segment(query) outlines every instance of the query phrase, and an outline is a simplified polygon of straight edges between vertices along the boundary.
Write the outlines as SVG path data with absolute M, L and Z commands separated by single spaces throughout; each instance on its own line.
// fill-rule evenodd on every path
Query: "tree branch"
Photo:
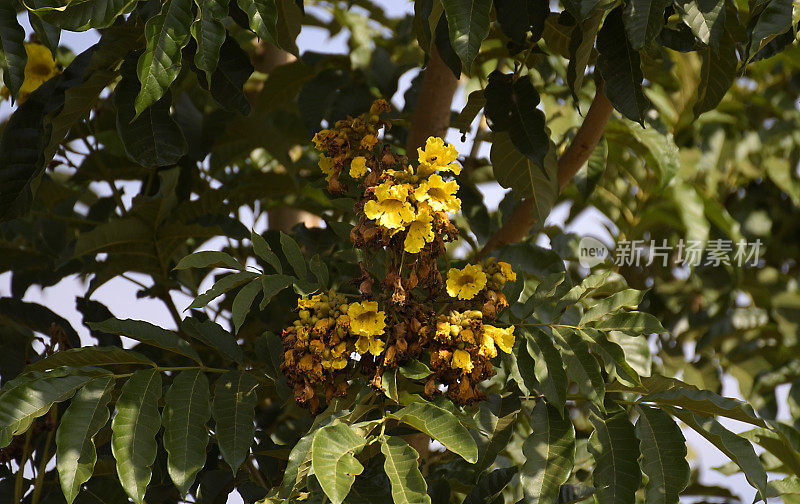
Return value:
M 425 69 L 418 99 L 410 127 L 407 142 L 407 153 L 411 157 L 416 149 L 425 145 L 427 138 L 431 136 L 445 137 L 449 126 L 452 101 L 459 83 L 453 73 L 442 60 L 435 46 L 431 50 L 429 62 Z
M 559 192 L 563 191 L 590 156 L 600 140 L 613 111 L 613 107 L 603 91 L 603 82 L 598 80 L 596 94 L 582 124 L 578 130 L 575 137 L 558 161 L 558 172 Z M 534 201 L 529 198 L 521 202 L 503 227 L 490 237 L 486 245 L 477 256 L 479 260 L 484 258 L 494 250 L 508 244 L 518 242 L 524 238 L 537 222 L 532 213 Z

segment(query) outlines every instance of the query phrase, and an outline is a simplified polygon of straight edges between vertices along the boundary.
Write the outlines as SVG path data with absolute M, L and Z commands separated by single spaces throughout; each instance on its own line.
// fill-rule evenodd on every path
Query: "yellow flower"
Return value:
M 404 244 L 404 251 L 411 253 L 418 253 L 424 248 L 425 244 L 433 241 L 434 235 L 432 224 L 433 218 L 430 212 L 427 208 L 421 208 L 415 219 L 408 225 L 408 229 Z
M 340 370 L 347 366 L 347 359 L 342 357 L 343 358 L 329 359 L 323 359 L 321 362 L 323 368 L 328 369 Z
M 37 89 L 43 84 L 50 79 L 61 73 L 56 62 L 53 58 L 50 50 L 43 45 L 36 43 L 26 43 L 25 48 L 27 55 L 27 62 L 24 73 L 25 73 L 24 81 L 18 93 L 18 101 L 22 103 Z M 3 99 L 7 99 L 10 95 L 10 91 L 5 85 L 0 93 Z
M 420 184 L 416 189 L 413 196 L 420 202 L 426 202 L 435 211 L 440 211 L 457 212 L 461 207 L 461 201 L 455 195 L 459 187 L 456 181 L 444 181 L 441 176 L 434 174 Z
M 511 282 L 516 281 L 516 273 L 512 269 L 511 265 L 505 262 L 498 262 L 497 264 L 500 268 L 501 273 L 506 280 Z
M 358 336 L 375 336 L 383 334 L 386 325 L 384 311 L 378 311 L 378 304 L 374 301 L 364 301 L 350 304 L 347 311 L 350 323 L 350 329 L 352 334 Z
M 451 364 L 451 369 L 461 369 L 467 374 L 472 372 L 474 366 L 471 359 L 471 355 L 465 350 L 457 349 L 453 353 Z
M 479 353 L 489 358 L 493 358 L 497 356 L 497 350 L 493 339 L 490 334 L 486 329 L 486 326 L 484 326 L 484 331 L 481 338 L 480 347 Z
M 419 171 L 423 176 L 438 170 L 445 171 L 449 170 L 458 175 L 461 170 L 461 166 L 453 162 L 458 158 L 458 153 L 453 145 L 445 145 L 444 140 L 438 137 L 429 137 L 426 142 L 425 148 L 418 148 L 419 163 L 420 163 Z
M 515 336 L 514 333 L 515 327 L 511 326 L 507 328 L 500 328 L 489 325 L 484 325 L 484 333 L 487 337 L 492 339 L 499 349 L 504 352 L 511 354 L 515 340 Z
M 480 265 L 466 265 L 463 269 L 451 268 L 448 272 L 446 286 L 447 291 L 450 296 L 465 300 L 471 299 L 486 286 L 487 278 Z
M 381 339 L 370 336 L 360 336 L 355 345 L 357 351 L 361 354 L 371 353 L 376 356 L 380 355 L 383 351 L 386 343 Z
M 367 174 L 368 170 L 366 166 L 366 158 L 362 156 L 356 156 L 351 162 L 350 169 L 349 173 L 351 177 L 356 178 L 360 178 Z
M 319 163 L 318 163 L 321 170 L 326 176 L 326 180 L 330 180 L 331 177 L 334 173 L 335 165 L 335 161 L 331 158 L 324 155 L 320 155 Z
M 392 230 L 397 230 L 401 229 L 415 218 L 415 214 L 411 205 L 408 201 L 408 188 L 404 185 L 397 185 L 387 181 L 376 187 L 374 193 L 377 199 L 367 201 L 364 207 L 365 215 L 369 218 L 376 221 L 385 228 Z
M 313 309 L 316 305 L 320 303 L 324 294 L 320 293 L 315 295 L 310 298 L 302 297 L 298 299 L 297 306 L 300 309 Z
M 331 130 L 327 129 L 323 129 L 315 134 L 312 141 L 315 145 L 316 149 L 320 150 L 324 149 L 325 145 L 335 133 Z

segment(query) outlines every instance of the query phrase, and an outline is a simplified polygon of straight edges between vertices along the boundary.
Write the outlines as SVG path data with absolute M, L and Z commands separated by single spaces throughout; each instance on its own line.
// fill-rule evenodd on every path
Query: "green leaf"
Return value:
M 388 398 L 397 403 L 400 402 L 398 394 L 397 383 L 397 369 L 394 368 L 384 370 L 381 376 L 381 389 Z
M 318 254 L 315 254 L 309 262 L 309 268 L 314 276 L 317 278 L 317 282 L 321 288 L 326 287 L 330 279 L 328 270 L 327 265 L 323 262 Z
M 567 11 L 571 13 L 578 21 L 582 21 L 591 15 L 591 14 L 598 6 L 601 0 L 563 0 Z
M 25 79 L 25 70 L 27 62 L 27 53 L 25 47 L 25 31 L 17 20 L 17 14 L 13 2 L 4 2 L 0 7 L 0 69 L 2 73 L 4 85 L 11 91 L 11 97 L 17 97 Z
M 741 469 L 749 483 L 760 492 L 763 499 L 768 494 L 767 487 L 767 477 L 764 467 L 755 452 L 750 442 L 728 430 L 713 418 L 700 416 L 680 409 L 670 408 L 670 412 L 681 420 L 687 425 L 709 441 L 727 456 Z
M 182 496 L 186 495 L 193 484 L 197 474 L 206 463 L 206 449 L 208 442 L 208 430 L 206 424 L 211 416 L 209 385 L 206 375 L 199 370 L 187 370 L 178 373 L 165 396 L 165 404 L 162 416 L 162 423 L 164 427 L 163 444 L 168 454 L 167 461 L 167 470 L 172 480 Z
M 540 97 L 528 76 L 523 76 L 514 80 L 514 75 L 493 71 L 489 77 L 489 81 L 484 93 L 486 99 L 485 112 L 490 128 L 495 132 L 507 132 L 516 148 L 538 166 L 543 168 L 550 145 L 549 133 L 545 123 L 544 113 L 536 107 L 540 104 Z M 545 169 L 544 174 L 549 175 Z
M 250 56 L 241 47 L 234 37 L 228 35 L 221 47 L 218 66 L 212 73 L 209 87 L 211 95 L 215 102 L 226 110 L 237 112 L 243 115 L 248 115 L 251 110 L 251 105 L 244 93 L 244 86 L 252 74 L 254 69 L 250 61 Z
M 384 469 L 390 481 L 394 504 L 430 504 L 431 500 L 427 493 L 427 484 L 418 467 L 418 459 L 419 455 L 416 450 L 405 442 L 402 438 L 391 436 L 381 436 L 381 451 L 385 457 Z
M 278 11 L 277 36 L 277 41 L 279 47 L 296 56 L 299 56 L 299 50 L 296 43 L 296 40 L 300 33 L 304 14 L 300 8 L 291 0 L 275 0 Z
M 589 419 L 595 428 L 590 437 L 589 444 L 589 450 L 596 461 L 593 477 L 594 486 L 599 504 L 632 504 L 636 501 L 635 495 L 641 483 L 641 470 L 638 463 L 639 454 L 639 442 L 635 435 L 634 426 L 630 423 L 627 413 L 623 411 L 619 411 L 601 417 L 592 412 Z
M 492 0 L 443 0 L 442 2 L 447 18 L 451 45 L 468 71 L 479 52 L 481 44 L 488 34 L 490 25 L 490 14 L 492 6 Z
M 201 359 L 193 347 L 174 332 L 162 328 L 145 321 L 127 319 L 123 320 L 112 318 L 102 322 L 88 322 L 87 325 L 94 330 L 100 331 L 105 333 L 125 336 L 136 340 L 142 343 L 164 349 L 187 357 L 202 365 Z
M 292 449 L 289 455 L 286 468 L 284 472 L 279 495 L 283 498 L 288 498 L 292 493 L 294 489 L 306 476 L 310 468 L 310 455 L 313 441 L 315 434 L 319 431 L 313 430 L 301 438 Z
M 232 470 L 235 475 L 248 453 L 253 440 L 255 429 L 254 421 L 257 398 L 255 390 L 259 382 L 249 374 L 236 371 L 232 371 L 222 375 L 216 382 L 214 387 L 213 416 L 216 424 L 215 433 L 221 454 Z
M 638 124 L 628 121 L 615 121 L 611 127 L 607 128 L 606 133 L 609 140 L 620 143 L 629 147 L 645 160 L 646 164 L 656 175 L 660 183 L 660 187 L 664 188 L 676 175 L 680 167 L 679 150 L 675 143 L 671 133 L 663 134 L 655 128 L 645 128 Z
M 700 390 L 693 388 L 676 387 L 644 396 L 641 400 L 663 405 L 678 406 L 686 410 L 705 416 L 723 416 L 761 427 L 766 427 L 766 423 L 761 419 L 757 417 L 755 412 L 749 404 L 736 399 L 724 397 L 708 390 Z
M 197 44 L 194 61 L 197 68 L 204 71 L 210 83 L 211 75 L 217 67 L 219 60 L 220 50 L 226 37 L 226 29 L 222 21 L 228 14 L 229 6 L 229 0 L 194 0 L 198 10 L 196 19 L 191 26 L 191 33 Z
M 181 51 L 189 43 L 189 26 L 192 20 L 192 0 L 166 0 L 159 13 L 148 20 L 145 26 L 145 34 L 147 42 L 147 47 L 144 53 L 138 58 L 137 72 L 141 87 L 135 100 L 135 112 L 137 116 L 150 106 L 159 101 L 164 95 L 180 72 L 182 63 Z
M 769 492 L 768 497 L 780 497 L 790 495 L 800 495 L 800 479 L 796 476 L 789 476 L 782 479 L 775 479 L 768 482 L 768 490 Z
M 557 500 L 560 488 L 568 480 L 573 468 L 576 448 L 574 427 L 568 416 L 562 417 L 558 409 L 540 399 L 534 408 L 531 420 L 533 432 L 524 442 L 522 449 L 525 460 L 520 473 L 520 479 L 526 504 L 551 504 Z
M 791 29 L 794 24 L 793 19 L 793 8 L 794 2 L 791 0 L 770 0 L 766 2 L 760 2 L 764 7 L 757 17 L 753 28 L 749 48 L 749 56 L 751 57 L 777 36 L 786 32 Z
M 25 3 L 29 10 L 50 24 L 68 31 L 84 31 L 94 28 L 98 29 L 110 27 L 119 16 L 130 13 L 136 6 L 139 0 L 74 0 L 62 6 L 62 2 L 54 2 L 50 0 L 27 0 Z
M 626 5 L 623 14 L 623 19 L 628 37 L 631 44 L 632 48 L 638 50 L 650 45 L 655 39 L 664 27 L 665 23 L 664 16 L 665 9 L 672 4 L 672 0 L 630 0 Z
M 0 399 L 0 426 L 7 427 L 11 436 L 17 435 L 27 431 L 34 419 L 47 413 L 54 403 L 63 401 L 73 396 L 77 390 L 94 378 L 80 373 L 82 368 L 73 369 L 65 368 L 60 368 L 55 370 L 42 373 L 38 372 L 26 373 L 4 385 Z
M 641 464 L 643 472 L 649 477 L 645 487 L 645 501 L 649 504 L 677 504 L 679 500 L 679 495 L 688 486 L 690 479 L 690 467 L 686 460 L 687 452 L 685 439 L 680 429 L 673 419 L 664 411 L 641 405 L 637 405 L 639 415 L 635 427 L 635 434 L 641 442 L 642 460 Z
M 277 274 L 279 275 L 264 275 L 261 277 L 263 296 L 259 308 L 263 311 L 276 294 L 277 294 L 287 287 L 293 284 L 296 278 L 290 276 Z
M 170 115 L 172 97 L 170 92 L 166 92 L 163 97 L 138 115 L 136 111 L 135 102 L 141 88 L 133 61 L 127 59 L 121 68 L 122 79 L 116 86 L 113 100 L 117 113 L 116 124 L 117 132 L 123 143 L 127 156 L 133 161 L 145 167 L 158 167 L 174 165 L 187 151 L 187 144 L 179 126 Z
M 495 469 L 481 478 L 477 485 L 473 487 L 469 494 L 464 498 L 463 504 L 488 504 L 503 500 L 501 495 L 518 471 L 517 467 L 513 466 L 511 467 Z
M 486 104 L 485 92 L 482 90 L 475 90 L 468 95 L 466 104 L 458 116 L 451 125 L 452 128 L 457 128 L 463 135 L 470 131 L 471 125 L 474 120 Z
M 219 280 L 209 289 L 204 293 L 198 296 L 190 305 L 189 309 L 201 308 L 205 306 L 210 302 L 225 293 L 258 277 L 256 273 L 245 271 L 227 275 Z
M 590 344 L 592 348 L 602 359 L 606 364 L 605 368 L 609 373 L 613 370 L 620 379 L 635 386 L 642 384 L 638 373 L 628 362 L 624 351 L 621 346 L 617 343 L 608 339 L 604 333 L 590 328 L 586 328 L 577 332 Z M 642 338 L 646 342 L 646 338 Z
M 225 252 L 217 251 L 200 251 L 187 256 L 180 260 L 174 269 L 179 270 L 194 268 L 226 268 L 244 271 L 245 267 L 237 260 Z
M 479 457 L 475 464 L 475 473 L 479 474 L 492 465 L 500 452 L 507 448 L 515 429 L 517 415 L 521 408 L 520 400 L 514 393 L 503 397 L 498 394 L 493 394 L 486 400 L 481 402 L 478 410 L 473 418 L 479 430 L 478 432 L 472 431 L 479 450 Z
M 726 30 L 723 41 L 717 51 L 710 47 L 706 47 L 699 51 L 703 58 L 700 74 L 701 78 L 698 91 L 698 99 L 694 106 L 694 112 L 695 116 L 714 109 L 718 106 L 727 92 L 732 86 L 737 74 L 738 62 L 735 42 Z
M 615 330 L 634 335 L 653 334 L 653 333 L 662 334 L 666 331 L 658 320 L 652 315 L 648 313 L 635 311 L 628 312 L 619 312 L 612 315 L 606 319 L 594 324 L 595 328 L 607 331 Z
M 578 325 L 582 326 L 587 323 L 598 319 L 607 314 L 618 311 L 623 308 L 636 308 L 641 302 L 646 292 L 633 289 L 626 289 L 610 296 L 598 302 L 585 311 Z
M 232 319 L 234 326 L 234 333 L 237 333 L 250 311 L 253 302 L 255 298 L 262 289 L 262 284 L 260 279 L 256 278 L 242 288 L 237 294 L 233 301 L 232 308 Z
M 157 444 L 155 437 L 161 425 L 158 404 L 162 392 L 160 372 L 156 370 L 142 370 L 134 373 L 122 388 L 120 396 L 116 403 L 117 411 L 112 422 L 112 435 L 111 446 L 113 455 L 116 461 L 117 472 L 120 482 L 130 497 L 138 504 L 143 504 L 146 489 L 152 475 L 151 467 L 156 458 Z
M 71 504 L 82 488 L 83 484 L 91 478 L 97 459 L 96 448 L 94 438 L 101 428 L 105 426 L 110 416 L 108 403 L 111 398 L 115 382 L 114 378 L 108 377 L 90 381 L 78 391 L 60 420 L 55 438 L 57 447 L 56 458 L 60 484 L 66 501 Z
M 475 441 L 466 429 L 452 413 L 431 403 L 415 402 L 388 416 L 394 418 L 415 428 L 440 442 L 448 449 L 464 458 L 467 462 L 474 463 L 478 460 L 478 450 Z
M 403 365 L 399 367 L 399 372 L 407 378 L 415 380 L 421 380 L 430 376 L 432 372 L 428 366 L 418 360 L 414 359 L 408 361 Z
M 588 398 L 599 408 L 603 411 L 603 402 L 605 394 L 605 385 L 597 359 L 592 355 L 587 344 L 576 331 L 569 329 L 559 329 L 551 328 L 554 338 L 561 351 L 568 376 L 578 385 L 580 392 Z
M 277 44 L 277 26 L 278 14 L 275 0 L 238 0 L 238 5 L 248 16 L 250 29 L 260 37 L 274 44 Z
M 137 352 L 116 347 L 95 347 L 91 346 L 65 350 L 57 352 L 47 357 L 27 366 L 26 370 L 45 370 L 52 369 L 62 366 L 80 367 L 85 366 L 144 365 L 155 366 L 151 360 Z
M 39 42 L 47 47 L 51 52 L 54 59 L 56 58 L 61 35 L 61 29 L 43 21 L 43 20 L 31 12 L 29 10 L 28 15 L 28 20 Z
M 639 53 L 633 49 L 625 33 L 622 17 L 622 7 L 616 7 L 607 17 L 598 35 L 596 44 L 599 55 L 597 65 L 605 82 L 604 89 L 606 95 L 616 109 L 626 117 L 642 124 L 646 112 L 650 104 L 643 91 L 643 77 Z
M 253 245 L 254 251 L 258 257 L 265 261 L 275 269 L 276 273 L 282 274 L 283 270 L 281 262 L 278 256 L 274 253 L 269 245 L 261 235 L 253 231 L 251 234 L 251 241 Z M 277 68 L 283 68 L 282 66 Z
M 684 15 L 682 17 L 684 22 L 703 43 L 715 49 L 719 47 L 725 23 L 725 0 L 680 0 L 676 3 Z
M 559 410 L 563 410 L 566 400 L 568 381 L 562 358 L 549 335 L 537 329 L 529 330 L 525 328 L 519 328 L 521 334 L 525 336 L 528 351 L 535 361 L 534 373 L 542 389 L 544 395 L 550 403 L 556 406 Z
M 332 504 L 341 504 L 349 492 L 355 480 L 355 476 L 362 473 L 363 467 L 353 455 L 364 447 L 366 440 L 349 426 L 341 423 L 329 425 L 318 430 L 313 439 L 312 446 L 312 467 L 320 485 Z
M 296 241 L 292 237 L 281 231 L 280 234 L 280 241 L 283 252 L 287 260 L 299 279 L 304 280 L 308 275 L 306 263 L 300 248 Z
M 604 16 L 604 12 L 600 11 L 575 26 L 572 30 L 569 41 L 569 61 L 567 71 L 567 82 L 577 107 L 579 101 L 580 95 L 585 75 L 586 69 L 589 65 L 599 28 Z
M 438 22 L 435 27 L 434 36 L 434 44 L 438 51 L 440 57 L 445 64 L 452 72 L 456 79 L 460 79 L 462 73 L 463 63 L 459 56 L 452 47 L 449 30 L 447 16 L 443 14 L 438 17 Z
M 557 163 L 552 143 L 545 158 L 544 166 L 538 166 L 516 149 L 508 133 L 494 133 L 490 157 L 496 179 L 503 187 L 512 189 L 517 197 L 532 198 L 534 202 L 532 213 L 538 225 L 543 225 L 559 194 L 557 174 Z
M 789 426 L 776 421 L 769 421 L 770 426 L 775 429 L 774 431 L 763 428 L 757 428 L 738 434 L 744 438 L 759 445 L 768 451 L 784 464 L 787 468 L 795 474 L 800 475 L 800 432 Z
M 221 355 L 240 365 L 243 361 L 243 353 L 234 336 L 218 324 L 210 320 L 202 322 L 198 319 L 194 317 L 187 317 L 181 323 L 181 329 L 188 335 L 193 338 L 198 340 L 216 351 Z

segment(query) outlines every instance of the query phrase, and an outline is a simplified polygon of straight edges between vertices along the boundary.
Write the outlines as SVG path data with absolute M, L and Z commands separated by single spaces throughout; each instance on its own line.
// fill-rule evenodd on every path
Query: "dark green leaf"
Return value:
M 234 299 L 232 307 L 232 319 L 234 326 L 234 333 L 237 333 L 250 311 L 253 301 L 260 291 L 261 293 L 262 285 L 260 279 L 256 278 L 246 285 L 239 291 Z
M 414 359 L 406 362 L 404 365 L 399 367 L 400 373 L 407 378 L 417 380 L 425 379 L 433 373 L 428 366 L 418 360 Z
M 162 417 L 162 423 L 164 427 L 163 444 L 168 454 L 167 469 L 172 480 L 182 495 L 186 495 L 195 480 L 197 474 L 206 463 L 206 449 L 208 442 L 208 431 L 206 424 L 211 416 L 209 387 L 208 378 L 199 370 L 187 370 L 178 373 L 165 396 L 165 405 Z
M 677 387 L 644 396 L 641 401 L 654 402 L 658 404 L 677 406 L 702 416 L 723 416 L 761 427 L 766 427 L 765 422 L 756 416 L 755 412 L 750 405 L 740 400 L 724 397 L 708 390 L 701 390 L 690 388 Z
M 245 267 L 237 260 L 225 252 L 208 250 L 210 251 L 204 251 L 196 252 L 181 259 L 175 267 L 176 270 L 195 268 L 229 268 L 244 271 Z
M 589 328 L 578 331 L 584 339 L 589 342 L 593 349 L 602 359 L 606 364 L 605 368 L 609 373 L 613 369 L 619 378 L 624 381 L 633 385 L 641 385 L 641 380 L 636 370 L 627 362 L 627 358 L 623 349 L 619 344 L 608 339 L 602 332 Z M 642 338 L 646 343 L 646 339 Z
M 664 14 L 665 9 L 672 4 L 672 0 L 629 0 L 626 5 L 623 15 L 626 31 L 632 48 L 637 50 L 649 45 L 658 35 L 665 25 Z
M 187 145 L 179 126 L 170 115 L 172 97 L 170 92 L 166 92 L 163 97 L 138 115 L 135 108 L 136 98 L 139 94 L 140 86 L 133 61 L 129 60 L 124 63 L 122 69 L 122 80 L 118 83 L 114 93 L 114 102 L 117 112 L 117 131 L 127 154 L 130 159 L 144 166 L 151 167 L 173 166 L 187 151 Z
M 531 420 L 533 432 L 524 442 L 522 449 L 525 460 L 520 473 L 520 479 L 526 503 L 533 504 L 553 504 L 558 496 L 560 487 L 567 481 L 574 465 L 575 451 L 575 431 L 569 416 L 563 417 L 556 408 L 540 399 L 534 408 Z
M 277 34 L 277 38 L 278 46 L 295 56 L 299 56 L 299 50 L 296 43 L 296 39 L 300 33 L 304 14 L 300 8 L 291 0 L 275 0 L 278 11 Z
M 597 48 L 599 53 L 598 67 L 605 82 L 604 91 L 610 101 L 618 111 L 631 120 L 642 123 L 646 111 L 649 107 L 649 100 L 645 97 L 642 86 L 643 80 L 639 53 L 633 48 L 627 38 L 624 28 L 622 17 L 622 7 L 617 7 L 607 17 L 597 37 Z
M 274 253 L 269 245 L 263 237 L 253 231 L 251 235 L 251 239 L 254 250 L 257 256 L 265 261 L 273 267 L 278 274 L 282 274 L 283 270 L 281 262 L 278 256 Z
M 216 424 L 215 433 L 221 454 L 235 475 L 246 457 L 252 444 L 255 430 L 254 420 L 257 397 L 255 390 L 258 385 L 257 380 L 249 374 L 236 371 L 231 371 L 221 376 L 216 382 L 214 387 L 213 416 Z
M 17 14 L 13 2 L 4 2 L 0 7 L 0 69 L 2 73 L 4 84 L 11 92 L 12 97 L 17 97 L 25 79 L 25 70 L 27 62 L 27 54 L 25 46 L 25 31 L 17 20 Z
M 112 318 L 100 323 L 87 323 L 92 329 L 106 333 L 126 336 L 146 344 L 167 350 L 187 357 L 198 363 L 201 363 L 200 357 L 191 345 L 179 337 L 176 333 L 144 321 L 128 319 L 123 320 Z
M 384 469 L 391 483 L 392 495 L 395 504 L 430 504 L 431 500 L 427 493 L 427 485 L 418 467 L 419 454 L 401 438 L 392 436 L 381 436 L 381 450 L 385 458 Z
M 194 0 L 197 6 L 197 16 L 191 27 L 191 33 L 197 44 L 197 49 L 194 60 L 197 68 L 205 72 L 209 81 L 211 81 L 211 75 L 218 66 L 221 47 L 226 37 L 226 30 L 222 20 L 228 15 L 229 7 L 229 0 Z
M 234 336 L 227 331 L 218 324 L 210 320 L 202 322 L 198 319 L 194 317 L 187 317 L 181 323 L 181 329 L 189 336 L 200 341 L 218 352 L 223 356 L 241 365 L 243 358 L 243 353 Z
M 792 0 L 770 0 L 766 2 L 759 2 L 765 7 L 758 14 L 752 32 L 750 44 L 750 55 L 754 55 L 755 53 L 763 48 L 778 35 L 782 34 L 790 30 L 793 24 L 793 13 L 797 8 Z
M 253 68 L 248 54 L 243 50 L 235 39 L 229 36 L 221 46 L 219 64 L 211 76 L 210 91 L 215 102 L 227 110 L 234 111 L 247 116 L 251 110 L 250 103 L 244 94 L 243 88 L 253 72 Z
M 57 467 L 61 486 L 65 499 L 71 504 L 84 485 L 92 476 L 97 458 L 94 438 L 100 429 L 106 425 L 110 416 L 108 405 L 115 383 L 114 378 L 108 377 L 90 381 L 78 391 L 60 420 L 55 438 L 57 447 L 56 454 Z
M 578 385 L 580 392 L 592 401 L 598 408 L 603 409 L 603 401 L 605 394 L 605 385 L 597 359 L 591 353 L 587 343 L 582 339 L 578 333 L 570 329 L 552 328 L 554 339 L 560 348 L 567 371 L 568 376 Z
M 51 52 L 54 58 L 56 58 L 61 35 L 61 29 L 45 22 L 40 18 L 31 12 L 29 10 L 28 15 L 28 19 L 39 42 L 46 46 Z
M 496 469 L 486 474 L 470 492 L 464 500 L 462 504 L 490 504 L 495 502 L 499 498 L 503 501 L 501 495 L 518 471 L 518 467 L 514 467 L 502 468 Z
M 119 481 L 136 504 L 143 504 L 146 490 L 152 475 L 151 467 L 156 458 L 157 444 L 155 437 L 161 425 L 158 404 L 162 392 L 160 372 L 156 370 L 142 370 L 134 373 L 124 385 L 116 405 L 117 411 L 112 422 L 112 434 L 111 447 L 115 459 Z
M 696 116 L 716 108 L 732 85 L 736 77 L 738 64 L 735 42 L 726 31 L 717 51 L 710 47 L 706 47 L 698 51 L 704 57 L 700 72 L 701 80 L 698 91 L 698 98 L 693 110 Z
M 306 263 L 300 248 L 296 241 L 286 233 L 280 232 L 280 242 L 284 255 L 299 279 L 304 280 L 308 275 Z
M 625 289 L 610 296 L 598 302 L 585 311 L 578 325 L 582 326 L 589 322 L 593 321 L 624 308 L 636 308 L 641 302 L 646 292 L 633 289 Z
M 594 469 L 593 480 L 599 504 L 632 504 L 636 501 L 635 495 L 641 483 L 641 470 L 638 463 L 639 454 L 639 441 L 635 435 L 634 426 L 630 423 L 627 413 L 622 410 L 602 417 L 592 412 L 589 418 L 595 429 L 590 438 L 589 450 L 594 457 L 596 465 Z
M 442 60 L 453 73 L 456 79 L 460 79 L 463 65 L 459 56 L 455 51 L 451 43 L 450 34 L 446 15 L 442 14 L 439 18 L 434 33 L 434 43 Z
M 564 0 L 564 4 L 568 12 L 570 12 L 579 22 L 590 16 L 597 7 L 601 0 Z
M 85 366 L 144 365 L 155 366 L 152 361 L 139 353 L 134 351 L 116 347 L 99 347 L 91 346 L 60 351 L 27 366 L 26 370 L 45 370 L 52 369 L 62 366 L 80 367 Z
M 314 276 L 315 276 L 320 287 L 325 288 L 330 280 L 328 268 L 326 264 L 322 260 L 319 255 L 315 255 L 309 262 L 309 268 Z
M 197 297 L 188 308 L 201 308 L 205 306 L 210 302 L 225 293 L 258 277 L 256 273 L 245 271 L 227 275 L 219 280 L 207 291 Z
M 113 24 L 117 17 L 132 12 L 139 0 L 93 0 L 73 1 L 64 6 L 59 2 L 54 2 L 50 0 L 27 0 L 26 4 L 32 12 L 41 17 L 44 21 L 68 31 L 84 31 L 94 28 L 107 28 Z
M 575 177 L 575 184 L 579 191 L 584 201 L 587 201 L 593 192 L 597 184 L 605 172 L 606 167 L 608 163 L 608 143 L 604 136 L 595 148 L 588 160 L 586 167 L 581 169 Z
M 525 336 L 528 351 L 535 361 L 534 371 L 543 393 L 549 402 L 562 411 L 566 401 L 568 380 L 562 359 L 550 336 L 537 329 L 529 331 L 525 328 L 520 328 L 521 333 Z
M 479 449 L 479 457 L 475 465 L 475 473 L 479 474 L 492 465 L 500 452 L 507 448 L 515 429 L 515 424 L 521 405 L 518 397 L 513 393 L 506 396 L 495 394 L 491 395 L 488 400 L 481 402 L 478 411 L 474 417 L 475 423 L 479 431 L 473 434 Z
M 261 277 L 263 296 L 259 307 L 262 311 L 268 305 L 275 295 L 287 287 L 293 284 L 295 280 L 292 276 L 280 275 L 264 275 Z
M 159 13 L 148 20 L 145 27 L 147 46 L 146 50 L 139 58 L 137 66 L 137 73 L 141 86 L 135 101 L 135 111 L 137 116 L 147 108 L 160 100 L 169 88 L 179 73 L 182 65 L 181 52 L 189 41 L 189 28 L 192 18 L 192 0 L 166 0 Z
M 481 44 L 489 32 L 490 20 L 489 16 L 492 6 L 492 0 L 442 0 L 448 23 L 451 45 L 469 72 L 473 61 L 478 54 Z
M 277 26 L 278 14 L 275 0 L 238 0 L 238 5 L 248 16 L 250 29 L 261 38 L 272 43 L 277 43 Z
M 679 500 L 679 495 L 689 483 L 690 473 L 690 467 L 686 460 L 687 452 L 685 439 L 679 427 L 671 417 L 664 411 L 640 405 L 636 407 L 640 413 L 635 426 L 636 435 L 641 442 L 642 460 L 641 465 L 644 472 L 648 477 L 648 481 L 645 486 L 645 499 L 648 504 L 677 504 Z
M 483 90 L 477 90 L 472 92 L 468 95 L 467 102 L 461 112 L 451 125 L 451 127 L 456 128 L 463 134 L 469 132 L 473 121 L 484 107 L 486 103 L 486 99 Z
M 613 330 L 622 331 L 633 335 L 654 334 L 652 333 L 662 334 L 666 331 L 661 324 L 655 317 L 648 313 L 633 311 L 628 312 L 619 312 L 614 314 L 602 321 L 595 324 L 595 328 L 607 331 Z
M 677 3 L 683 14 L 683 20 L 690 28 L 695 35 L 705 44 L 715 49 L 719 47 L 722 34 L 724 29 L 726 12 L 724 0 L 679 0 Z

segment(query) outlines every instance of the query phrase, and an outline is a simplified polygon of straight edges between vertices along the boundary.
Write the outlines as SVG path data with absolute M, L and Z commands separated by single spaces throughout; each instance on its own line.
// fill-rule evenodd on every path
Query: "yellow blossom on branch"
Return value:
M 443 139 L 436 137 L 429 137 L 426 142 L 425 148 L 418 148 L 419 164 L 419 173 L 424 176 L 438 170 L 443 171 L 451 171 L 457 175 L 461 172 L 461 166 L 454 162 L 458 156 L 458 152 L 454 146 L 449 144 L 445 144 Z
M 511 264 L 504 262 L 498 262 L 497 264 L 499 267 L 501 273 L 506 280 L 511 282 L 516 281 L 516 273 L 512 269 Z
M 357 351 L 361 354 L 371 353 L 373 355 L 377 356 L 381 354 L 385 347 L 385 342 L 378 338 L 371 336 L 360 336 L 355 345 Z
M 487 281 L 487 277 L 480 265 L 466 265 L 463 269 L 451 268 L 448 272 L 446 285 L 447 293 L 452 297 L 464 300 L 472 299 L 476 295 L 486 286 Z
M 417 201 L 424 202 L 428 204 L 433 211 L 440 211 L 455 212 L 459 211 L 461 207 L 461 200 L 455 196 L 459 188 L 458 183 L 452 180 L 445 182 L 440 175 L 434 174 L 420 184 L 415 190 L 414 195 Z
M 471 373 L 474 367 L 472 362 L 470 353 L 464 350 L 458 349 L 453 352 L 451 364 L 452 369 L 462 369 L 466 374 Z
M 24 73 L 25 74 L 24 81 L 18 93 L 18 100 L 21 104 L 35 91 L 43 84 L 50 79 L 61 73 L 55 60 L 53 59 L 51 51 L 43 45 L 36 43 L 26 43 L 25 48 L 27 56 L 27 62 Z M 7 99 L 10 95 L 10 90 L 4 86 L 0 92 L 3 99 Z
M 366 158 L 362 156 L 356 156 L 351 162 L 350 168 L 349 175 L 354 178 L 360 178 L 367 174 L 368 170 L 366 166 Z
M 364 213 L 368 218 L 378 222 L 382 226 L 391 230 L 397 230 L 401 229 L 415 218 L 415 213 L 408 199 L 408 187 L 387 181 L 381 184 L 375 188 L 374 194 L 378 200 L 368 200 L 364 206 Z
M 331 158 L 321 154 L 318 164 L 321 170 L 326 176 L 326 180 L 330 180 L 330 179 L 334 173 L 335 167 L 335 161 Z
M 350 330 L 353 335 L 358 336 L 377 336 L 383 334 L 386 325 L 385 320 L 385 311 L 379 311 L 377 302 L 372 301 L 350 303 L 347 312 L 350 324 Z
M 500 328 L 489 325 L 484 325 L 484 333 L 487 337 L 491 338 L 500 350 L 506 353 L 511 354 L 515 340 L 514 332 L 515 327 L 511 326 L 507 328 Z
M 404 243 L 404 251 L 411 253 L 418 253 L 424 248 L 425 244 L 433 241 L 435 236 L 433 230 L 433 217 L 428 209 L 423 207 L 419 211 L 415 218 L 407 227 L 408 231 Z

